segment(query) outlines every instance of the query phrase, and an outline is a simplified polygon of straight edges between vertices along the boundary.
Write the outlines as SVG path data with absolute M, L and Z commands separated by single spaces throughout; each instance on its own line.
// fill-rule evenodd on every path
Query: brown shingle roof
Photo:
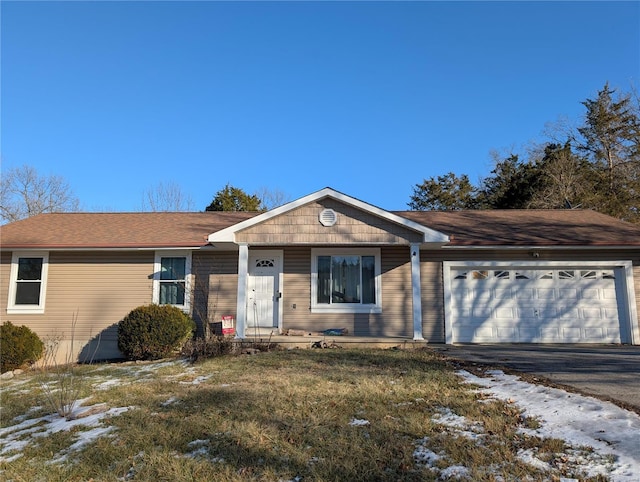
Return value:
M 0 245 L 3 249 L 30 248 L 54 249 L 59 248 L 126 248 L 193 247 L 206 245 L 208 235 L 253 217 L 260 213 L 234 212 L 212 212 L 180 213 L 69 213 L 43 214 L 0 227 Z M 451 246 L 640 246 L 640 227 L 593 211 L 569 210 L 486 210 L 482 211 L 398 211 L 393 213 L 451 236 Z
M 42 214 L 0 227 L 0 245 L 4 248 L 94 248 L 193 247 L 207 245 L 207 236 L 211 233 L 245 220 L 258 214 L 245 212 L 206 212 L 192 213 L 178 212 L 174 213 L 159 212 L 155 213 L 60 213 Z
M 525 246 L 640 246 L 640 226 L 622 221 L 590 210 L 476 210 L 472 211 L 403 211 L 394 213 L 449 235 L 451 239 L 451 245 L 466 246 L 500 245 Z

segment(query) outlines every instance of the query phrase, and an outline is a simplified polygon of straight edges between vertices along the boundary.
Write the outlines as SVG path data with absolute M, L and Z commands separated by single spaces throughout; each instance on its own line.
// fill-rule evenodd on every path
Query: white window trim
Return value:
M 311 250 L 311 313 L 382 313 L 381 265 L 381 253 L 379 248 L 317 248 Z M 317 293 L 318 269 L 317 262 L 318 256 L 339 256 L 342 255 L 374 256 L 375 264 L 375 287 L 376 303 L 371 305 L 355 304 L 330 304 L 326 305 L 317 303 Z
M 45 310 L 45 304 L 47 288 L 47 284 L 49 260 L 49 252 L 41 251 L 26 251 L 22 252 L 13 252 L 10 273 L 10 280 L 8 293 L 7 314 L 44 314 Z M 41 282 L 40 301 L 38 305 L 15 305 L 15 299 L 17 288 L 18 262 L 20 258 L 43 258 L 41 277 Z
M 179 308 L 186 312 L 190 312 L 192 289 L 191 291 L 192 281 L 192 275 L 191 271 L 192 267 L 192 252 L 184 250 L 174 251 L 155 251 L 153 274 L 153 289 L 152 300 L 154 304 L 159 304 L 160 300 L 160 292 L 161 258 L 170 257 L 185 257 L 185 301 L 184 305 L 171 305 Z

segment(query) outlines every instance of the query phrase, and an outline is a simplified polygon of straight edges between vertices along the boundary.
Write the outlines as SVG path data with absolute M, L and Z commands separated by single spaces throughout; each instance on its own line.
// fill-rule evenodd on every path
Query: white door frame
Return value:
M 238 299 L 237 303 L 238 309 L 238 313 L 243 313 L 242 320 L 238 315 L 237 324 L 237 338 L 245 338 L 248 328 L 247 323 L 248 319 L 247 312 L 248 297 L 249 269 L 251 261 L 257 257 L 272 257 L 275 259 L 278 275 L 277 286 L 275 286 L 274 301 L 274 309 L 277 320 L 277 329 L 279 334 L 282 330 L 282 324 L 283 312 L 282 308 L 283 276 L 283 250 L 264 250 L 260 249 L 250 250 L 247 249 L 246 255 L 239 257 L 244 259 L 244 263 L 239 264 L 238 291 Z
M 577 267 L 614 269 L 623 276 L 616 276 L 616 287 L 620 286 L 618 303 L 621 308 L 619 315 L 621 336 L 624 336 L 625 329 L 629 336 L 629 343 L 633 345 L 640 345 L 640 328 L 638 324 L 638 316 L 634 289 L 633 268 L 632 261 L 521 261 L 516 260 L 507 262 L 495 261 L 443 261 L 443 268 L 445 323 L 445 344 L 453 344 L 453 334 L 452 325 L 453 321 L 452 306 L 453 301 L 451 272 L 453 268 L 467 269 L 474 268 L 513 268 L 517 267 L 543 269 L 543 268 L 558 269 L 563 267 L 572 268 Z

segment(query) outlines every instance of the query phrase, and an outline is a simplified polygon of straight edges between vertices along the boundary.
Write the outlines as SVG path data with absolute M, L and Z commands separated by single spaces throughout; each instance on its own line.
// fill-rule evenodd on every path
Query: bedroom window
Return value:
M 154 276 L 154 291 L 153 302 L 157 304 L 169 304 L 180 308 L 188 312 L 189 305 L 189 279 L 191 267 L 191 253 L 156 253 Z
M 47 274 L 48 270 L 48 253 L 14 253 L 12 257 L 9 292 L 9 298 L 7 308 L 7 313 L 36 313 L 34 314 L 44 313 Z
M 318 249 L 312 251 L 312 267 L 311 306 L 313 312 L 360 313 L 381 312 L 380 287 L 380 249 L 355 249 L 333 250 Z

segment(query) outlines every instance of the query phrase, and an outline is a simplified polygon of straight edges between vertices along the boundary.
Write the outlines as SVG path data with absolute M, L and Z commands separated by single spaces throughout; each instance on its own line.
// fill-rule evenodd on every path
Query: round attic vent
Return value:
M 322 225 L 326 227 L 332 226 L 336 224 L 337 220 L 337 213 L 332 209 L 324 209 L 319 216 L 319 220 Z

